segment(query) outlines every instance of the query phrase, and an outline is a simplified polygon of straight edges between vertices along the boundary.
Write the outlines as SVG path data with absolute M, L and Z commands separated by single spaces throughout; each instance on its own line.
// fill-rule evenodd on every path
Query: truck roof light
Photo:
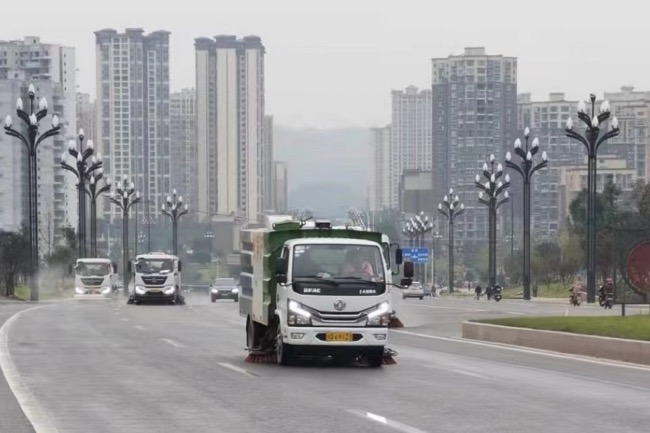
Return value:
M 315 223 L 315 228 L 320 229 L 331 229 L 332 227 L 332 225 L 330 221 L 328 220 L 316 220 Z

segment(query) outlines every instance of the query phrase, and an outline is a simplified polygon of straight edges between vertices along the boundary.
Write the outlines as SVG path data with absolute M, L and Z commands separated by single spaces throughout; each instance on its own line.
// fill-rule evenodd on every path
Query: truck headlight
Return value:
M 213 287 L 212 289 L 211 287 L 211 293 L 218 293 L 218 289 Z
M 311 313 L 303 308 L 302 305 L 295 301 L 290 300 L 288 305 L 289 309 L 288 318 L 288 325 L 291 326 L 301 325 L 304 326 L 311 326 Z
M 110 294 L 111 290 L 111 287 L 104 287 L 103 289 L 102 287 L 101 294 L 106 295 Z
M 389 306 L 388 302 L 384 302 L 379 304 L 376 309 L 367 314 L 367 326 L 388 326 L 389 320 Z
M 83 288 L 79 287 L 75 287 L 75 290 L 76 294 L 85 294 L 85 290 Z
M 164 294 L 169 295 L 173 294 L 175 290 L 175 287 L 173 286 L 169 286 L 164 288 Z
M 239 289 L 238 288 L 234 288 L 230 291 L 234 294 L 235 294 L 239 292 Z
M 145 287 L 136 285 L 135 288 L 135 293 L 138 294 L 142 295 L 146 293 L 147 291 Z

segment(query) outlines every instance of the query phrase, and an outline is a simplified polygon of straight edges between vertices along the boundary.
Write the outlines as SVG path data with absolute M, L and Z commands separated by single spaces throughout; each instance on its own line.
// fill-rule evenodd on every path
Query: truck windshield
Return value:
M 324 278 L 375 281 L 384 281 L 384 265 L 382 259 L 382 252 L 379 247 L 367 245 L 333 244 L 310 244 L 306 245 L 295 245 L 293 252 L 293 278 L 310 277 L 317 277 Z
M 107 275 L 111 272 L 111 268 L 110 264 L 106 263 L 88 263 L 80 262 L 75 267 L 75 271 L 76 275 L 83 276 L 102 276 Z
M 173 259 L 142 259 L 142 258 L 137 261 L 136 266 L 136 272 L 145 274 L 162 273 L 169 273 L 173 271 Z

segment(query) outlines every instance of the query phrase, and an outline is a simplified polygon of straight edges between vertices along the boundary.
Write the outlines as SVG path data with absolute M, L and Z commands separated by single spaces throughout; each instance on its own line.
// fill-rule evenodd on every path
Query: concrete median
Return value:
M 570 333 L 522 328 L 488 324 L 470 321 L 462 323 L 462 337 L 468 339 L 522 346 L 539 349 L 634 363 L 650 365 L 650 342 Z

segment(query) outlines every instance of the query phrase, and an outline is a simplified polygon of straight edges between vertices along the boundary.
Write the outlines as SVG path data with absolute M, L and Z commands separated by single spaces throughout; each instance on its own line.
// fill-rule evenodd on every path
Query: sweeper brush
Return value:
M 275 353 L 252 352 L 246 357 L 245 362 L 249 363 L 268 364 L 273 364 L 277 363 L 277 357 Z
M 397 352 L 391 349 L 387 348 L 385 348 L 382 363 L 382 365 L 394 365 L 398 363 L 394 360 L 394 356 L 397 356 Z
M 393 311 L 389 318 L 389 321 L 388 328 L 400 328 L 404 327 L 404 325 L 401 321 L 396 315 L 394 311 Z

